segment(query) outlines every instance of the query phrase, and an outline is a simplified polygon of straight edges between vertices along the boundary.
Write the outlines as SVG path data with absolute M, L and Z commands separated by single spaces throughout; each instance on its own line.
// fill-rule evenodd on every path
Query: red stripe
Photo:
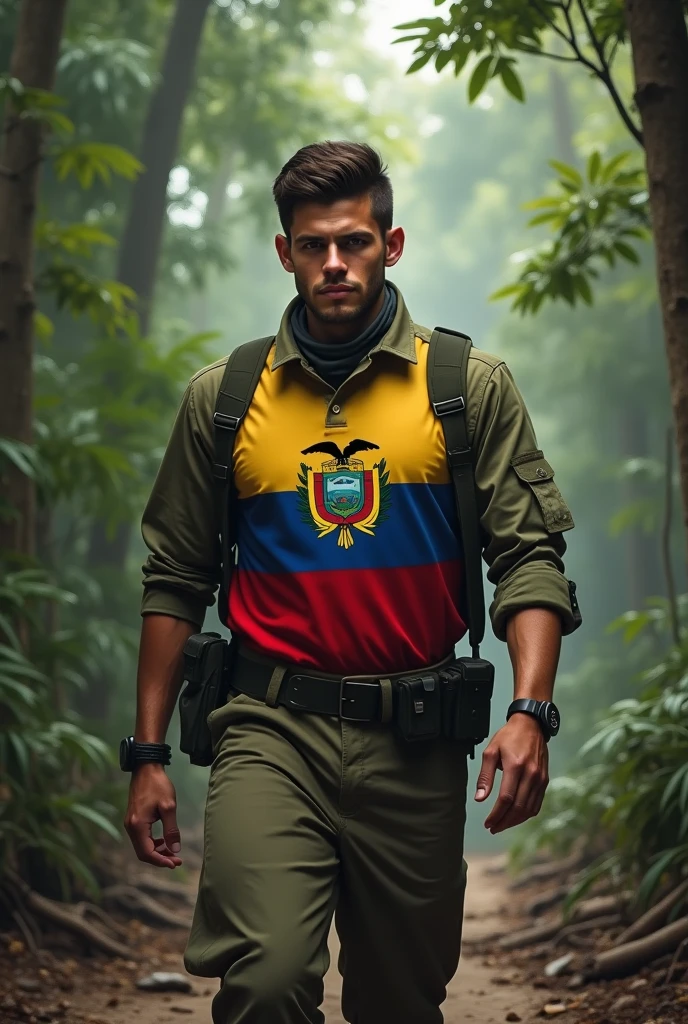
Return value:
M 319 668 L 324 671 L 346 674 L 382 673 L 414 669 L 442 659 L 467 630 L 456 608 L 461 564 L 455 561 L 420 566 L 388 569 L 333 571 L 277 575 L 238 570 L 232 580 L 229 627 L 255 649 L 282 662 Z

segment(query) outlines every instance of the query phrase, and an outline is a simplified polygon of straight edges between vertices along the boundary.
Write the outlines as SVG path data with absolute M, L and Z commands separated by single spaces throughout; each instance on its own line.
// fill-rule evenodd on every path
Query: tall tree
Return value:
M 192 84 L 203 28 L 211 0 L 177 0 L 162 64 L 159 86 L 152 97 L 144 126 L 140 157 L 145 169 L 134 186 L 127 220 L 119 250 L 118 279 L 137 292 L 142 335 L 148 333 L 153 295 L 166 216 L 168 179 L 177 155 L 182 121 Z
M 685 185 L 688 165 L 688 34 L 681 0 L 625 0 L 626 17 L 632 48 L 636 88 L 635 99 L 642 120 L 658 277 L 670 378 L 673 411 L 679 454 L 685 527 L 688 533 L 688 190 Z
M 32 406 L 33 316 L 35 307 L 33 287 L 34 229 L 45 123 L 36 117 L 22 116 L 22 102 L 27 90 L 51 91 L 53 87 L 67 0 L 22 0 L 11 59 L 0 159 L 0 436 L 15 439 L 28 444 L 32 439 Z M 6 495 L 18 515 L 0 522 L 0 548 L 29 556 L 33 551 L 34 493 L 31 480 L 10 466 L 4 483 Z
M 136 292 L 141 335 L 147 335 L 150 326 L 153 298 L 166 218 L 168 180 L 177 155 L 184 112 L 192 85 L 204 25 L 211 0 L 177 0 L 163 58 L 159 84 L 152 96 L 144 124 L 140 156 L 145 169 L 134 185 L 127 218 L 118 253 L 117 279 Z M 89 556 L 91 563 L 121 568 L 125 562 L 133 524 L 127 521 L 118 525 L 112 538 L 101 520 L 93 523 Z

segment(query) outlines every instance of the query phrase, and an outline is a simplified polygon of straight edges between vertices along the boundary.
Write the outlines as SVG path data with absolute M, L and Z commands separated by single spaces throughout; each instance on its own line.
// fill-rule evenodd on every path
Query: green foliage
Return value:
M 0 586 L 0 876 L 5 866 L 21 869 L 28 857 L 38 856 L 45 869 L 56 871 L 65 897 L 77 882 L 94 892 L 98 884 L 91 869 L 99 836 L 105 834 L 116 841 L 120 837 L 111 820 L 116 812 L 104 781 L 112 763 L 111 753 L 102 741 L 84 731 L 75 713 L 64 710 L 64 684 L 71 679 L 70 661 L 78 664 L 88 649 L 73 640 L 72 657 L 66 657 L 67 637 L 56 635 L 49 644 L 43 638 L 50 609 L 75 603 L 74 595 L 55 586 L 43 570 L 28 569 L 17 572 L 3 571 Z M 28 644 L 20 642 L 20 634 L 28 638 Z
M 105 143 L 85 142 L 79 142 L 62 146 L 52 154 L 58 180 L 62 181 L 71 174 L 75 176 L 81 188 L 88 190 L 96 179 L 100 179 L 104 184 L 109 185 L 114 173 L 128 180 L 134 180 L 143 169 L 143 165 L 135 157 L 119 146 Z
M 612 63 L 618 44 L 626 39 L 622 3 L 618 0 L 541 0 L 531 3 L 515 0 L 463 0 L 450 3 L 446 16 L 427 17 L 396 26 L 404 34 L 394 42 L 415 41 L 418 55 L 408 70 L 412 74 L 434 59 L 437 72 L 452 63 L 455 75 L 460 75 L 467 67 L 471 67 L 468 91 L 469 102 L 474 102 L 492 79 L 500 79 L 507 92 L 521 102 L 525 97 L 523 83 L 515 67 L 516 55 L 533 55 L 580 63 L 598 76 Z M 567 43 L 568 53 L 552 52 L 551 43 L 554 36 Z M 449 0 L 435 0 L 435 6 L 442 7 Z
M 640 168 L 626 169 L 630 154 L 621 153 L 605 162 L 596 150 L 590 157 L 585 177 L 575 168 L 558 161 L 549 161 L 558 176 L 554 193 L 528 203 L 527 208 L 536 212 L 529 226 L 549 225 L 555 237 L 513 256 L 512 260 L 523 265 L 517 281 L 493 294 L 492 299 L 513 298 L 512 308 L 524 314 L 536 314 L 545 301 L 563 300 L 573 307 L 580 301 L 591 306 L 593 299 L 592 286 L 599 277 L 601 267 L 614 268 L 620 259 L 635 264 L 641 262 L 636 243 L 650 238 L 645 171 Z
M 518 851 L 520 857 L 537 846 L 562 851 L 579 835 L 586 835 L 591 853 L 598 856 L 584 876 L 578 895 L 601 873 L 614 875 L 620 883 L 637 889 L 640 903 L 648 902 L 665 875 L 680 873 L 688 862 L 688 643 L 684 639 L 680 646 L 671 648 L 655 665 L 641 673 L 642 692 L 639 696 L 615 702 L 579 753 L 588 764 L 577 775 L 552 781 L 541 818 L 527 829 Z M 667 628 L 668 610 L 666 603 L 657 602 L 643 614 L 623 617 L 613 627 L 623 629 L 631 649 L 649 626 Z M 688 597 L 681 601 L 684 621 L 688 607 Z

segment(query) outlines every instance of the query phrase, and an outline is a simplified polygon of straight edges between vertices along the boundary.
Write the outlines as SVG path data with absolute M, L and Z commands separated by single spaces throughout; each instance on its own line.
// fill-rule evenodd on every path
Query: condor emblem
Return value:
M 301 452 L 305 455 L 321 452 L 333 458 L 322 463 L 320 472 L 301 462 L 297 489 L 302 519 L 315 530 L 321 539 L 338 529 L 338 545 L 348 550 L 354 543 L 351 527 L 374 537 L 374 528 L 386 519 L 390 503 L 389 473 L 384 458 L 367 471 L 361 459 L 351 458 L 355 453 L 379 448 L 373 443 L 358 438 L 348 443 L 342 451 L 334 442 L 327 441 L 312 445 Z

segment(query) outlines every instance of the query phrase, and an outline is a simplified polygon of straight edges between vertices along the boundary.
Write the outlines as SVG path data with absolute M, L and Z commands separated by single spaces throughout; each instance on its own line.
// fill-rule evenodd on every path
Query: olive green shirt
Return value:
M 564 634 L 572 632 L 576 625 L 562 559 L 566 548 L 563 532 L 573 527 L 573 519 L 553 479 L 551 468 L 538 449 L 534 430 L 522 398 L 504 361 L 473 347 L 469 357 L 466 401 L 469 436 L 475 452 L 475 481 L 488 580 L 496 586 L 489 614 L 496 637 L 505 640 L 507 619 L 522 608 L 547 607 L 559 613 Z M 220 507 L 217 484 L 213 476 L 213 413 L 227 357 L 198 372 L 187 387 L 143 518 L 142 533 L 150 554 L 144 566 L 143 614 L 155 613 L 186 619 L 201 629 L 206 608 L 213 604 L 220 579 Z M 431 331 L 412 322 L 400 293 L 397 311 L 392 327 L 353 373 L 364 373 L 379 350 L 401 359 L 416 363 L 416 337 L 429 341 Z M 303 373 L 312 373 L 294 340 L 288 323 L 294 303 L 286 309 L 275 341 L 272 371 L 289 362 L 300 362 Z M 331 391 L 327 424 L 337 426 L 337 392 Z

